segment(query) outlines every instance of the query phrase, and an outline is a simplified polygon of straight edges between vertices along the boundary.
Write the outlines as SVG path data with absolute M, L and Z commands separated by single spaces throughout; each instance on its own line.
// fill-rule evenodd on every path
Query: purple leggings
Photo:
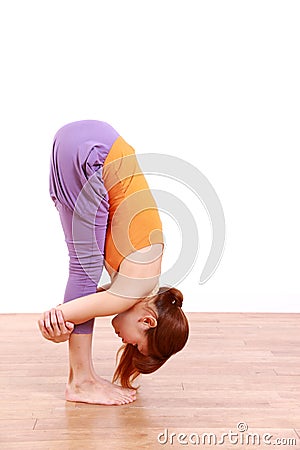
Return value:
M 50 194 L 59 213 L 69 254 L 69 275 L 64 296 L 64 303 L 95 292 L 103 270 L 105 241 L 106 232 L 109 210 L 109 198 L 102 179 L 102 170 L 103 164 L 114 142 L 120 135 L 107 123 L 94 120 L 86 120 L 70 123 L 59 129 L 54 138 L 50 170 Z M 94 319 L 74 327 L 74 333 L 81 334 L 89 334 L 93 332 Z

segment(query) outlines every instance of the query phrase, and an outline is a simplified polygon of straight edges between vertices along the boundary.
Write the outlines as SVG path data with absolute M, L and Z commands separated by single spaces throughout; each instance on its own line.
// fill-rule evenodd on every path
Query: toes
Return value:
M 126 403 L 129 403 L 133 402 L 133 401 L 132 397 L 124 397 L 124 398 L 126 401 Z
M 125 395 L 122 393 L 118 394 L 120 395 L 119 398 L 122 403 L 123 404 L 127 404 L 133 402 L 133 399 L 129 396 Z

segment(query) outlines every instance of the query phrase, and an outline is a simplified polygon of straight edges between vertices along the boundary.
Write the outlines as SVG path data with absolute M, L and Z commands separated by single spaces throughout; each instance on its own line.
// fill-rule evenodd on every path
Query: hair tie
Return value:
M 164 301 L 165 301 L 167 305 L 173 305 L 176 307 L 182 308 L 183 298 L 182 294 L 178 289 L 167 286 L 164 286 L 159 289 L 158 295 L 159 293 L 159 298 L 161 295 Z
M 171 304 L 177 307 L 180 307 L 181 309 L 182 305 L 182 301 L 181 303 L 179 299 L 173 299 L 171 302 Z

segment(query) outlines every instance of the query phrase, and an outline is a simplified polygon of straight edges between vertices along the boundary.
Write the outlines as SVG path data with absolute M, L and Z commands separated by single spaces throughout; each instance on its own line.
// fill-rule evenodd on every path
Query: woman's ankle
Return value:
M 71 384 L 80 385 L 84 383 L 91 383 L 96 381 L 96 378 L 93 372 L 93 371 L 85 369 L 83 370 L 79 370 L 78 367 L 75 371 L 74 369 L 70 367 L 69 372 L 68 382 L 69 386 Z
M 93 367 L 92 356 L 92 335 L 77 334 L 75 335 L 71 335 L 69 342 L 69 376 L 68 383 L 80 384 L 88 381 L 92 382 L 95 378 L 95 372 Z

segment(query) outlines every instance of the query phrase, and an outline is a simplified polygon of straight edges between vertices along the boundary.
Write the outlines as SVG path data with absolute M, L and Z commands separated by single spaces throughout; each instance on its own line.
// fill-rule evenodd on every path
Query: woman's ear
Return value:
M 141 320 L 143 324 L 146 328 L 153 328 L 157 326 L 157 322 L 156 318 L 155 318 L 151 315 L 146 315 L 148 316 L 144 316 Z

